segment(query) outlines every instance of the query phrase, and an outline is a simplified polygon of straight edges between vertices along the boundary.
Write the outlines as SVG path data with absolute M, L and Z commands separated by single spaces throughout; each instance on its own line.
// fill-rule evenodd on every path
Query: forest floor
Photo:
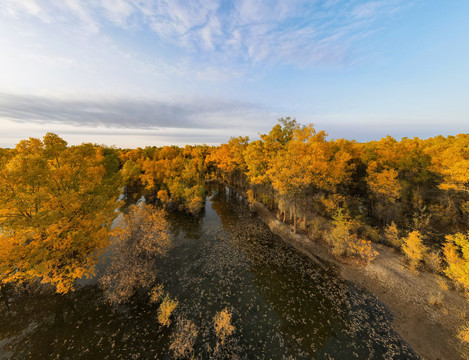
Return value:
M 402 256 L 395 249 L 379 244 L 371 244 L 380 253 L 371 263 L 366 266 L 341 262 L 335 258 L 329 251 L 326 245 L 319 241 L 315 241 L 303 234 L 294 234 L 290 226 L 279 221 L 273 213 L 262 204 L 258 203 L 253 208 L 273 232 L 323 266 L 335 269 L 343 278 L 359 288 L 367 291 L 374 295 L 386 306 L 390 309 L 394 316 L 392 326 L 402 337 L 423 359 L 438 360 L 469 359 L 469 346 L 463 346 L 456 336 L 459 329 L 469 320 L 469 303 L 463 295 L 440 284 L 445 283 L 445 279 L 439 275 L 425 271 L 421 271 L 417 274 L 411 271 L 405 266 Z

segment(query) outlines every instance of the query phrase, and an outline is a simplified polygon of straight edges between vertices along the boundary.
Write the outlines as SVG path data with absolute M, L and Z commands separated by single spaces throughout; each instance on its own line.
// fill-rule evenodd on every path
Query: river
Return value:
M 195 358 L 276 359 L 415 359 L 419 358 L 391 327 L 392 314 L 370 294 L 359 291 L 339 278 L 331 271 L 319 266 L 274 235 L 269 229 L 247 206 L 237 194 L 222 186 L 210 184 L 204 212 L 196 218 L 180 213 L 170 213 L 169 220 L 174 238 L 173 245 L 166 257 L 156 259 L 154 264 L 158 281 L 172 297 L 178 300 L 175 316 L 191 320 L 198 327 L 198 336 L 194 348 Z M 0 359 L 173 359 L 172 353 L 169 349 L 170 339 L 176 328 L 175 321 L 168 327 L 160 326 L 157 319 L 157 306 L 149 304 L 146 291 L 141 291 L 124 305 L 112 306 L 105 301 L 103 292 L 94 279 L 83 283 L 68 299 L 64 307 L 64 323 L 57 323 L 56 297 L 47 290 L 16 294 L 7 307 L 1 302 L 0 333 Z M 217 345 L 213 324 L 215 314 L 224 309 L 230 310 L 235 330 L 222 347 Z

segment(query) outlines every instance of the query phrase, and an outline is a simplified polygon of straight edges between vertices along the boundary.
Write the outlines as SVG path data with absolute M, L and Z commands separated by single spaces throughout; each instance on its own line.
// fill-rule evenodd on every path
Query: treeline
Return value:
M 184 148 L 173 146 L 140 148 L 129 150 L 116 150 L 120 159 L 122 179 L 126 196 L 132 196 L 136 194 L 143 194 L 152 201 L 158 199 L 164 207 L 188 211 L 190 213 L 196 215 L 202 210 L 204 205 L 205 189 L 204 185 L 207 175 L 207 170 L 205 160 L 207 156 L 212 149 L 207 146 L 188 146 Z
M 275 212 L 280 220 L 291 225 L 294 232 L 300 231 L 315 239 L 325 240 L 337 256 L 369 261 L 376 255 L 370 243 L 380 242 L 402 250 L 412 268 L 416 269 L 424 264 L 436 271 L 444 269 L 450 258 L 456 259 L 463 249 L 460 238 L 467 239 L 469 212 L 469 135 L 439 136 L 425 140 L 404 138 L 398 141 L 389 136 L 380 140 L 363 143 L 344 139 L 328 140 L 325 131 L 316 131 L 313 125 L 300 125 L 293 118 L 280 119 L 268 134 L 260 135 L 260 140 L 250 141 L 248 137 L 237 137 L 219 146 L 154 147 L 132 150 L 118 150 L 125 186 L 129 194 L 142 193 L 166 206 L 197 214 L 204 206 L 204 181 L 213 180 L 222 181 L 244 193 L 250 203 L 261 202 Z M 465 287 L 469 282 L 469 274 L 458 276 L 465 277 Z
M 227 143 L 213 149 L 205 160 L 209 175 L 222 180 L 246 193 L 250 202 L 260 201 L 277 213 L 278 218 L 290 224 L 295 232 L 300 230 L 314 239 L 322 239 L 329 243 L 334 254 L 369 261 L 376 255 L 370 244 L 374 242 L 381 242 L 402 250 L 412 268 L 416 269 L 424 263 L 435 271 L 444 271 L 467 290 L 469 285 L 469 239 L 467 235 L 469 215 L 469 134 L 445 137 L 439 136 L 425 140 L 404 138 L 398 141 L 389 136 L 380 140 L 363 143 L 345 139 L 327 140 L 325 131 L 316 131 L 313 125 L 302 126 L 293 119 L 287 118 L 280 121 L 268 134 L 261 135 L 259 140 L 251 141 L 246 137 L 233 138 Z M 459 271 L 457 277 L 448 269 L 458 267 Z
M 223 181 L 244 194 L 250 203 L 261 202 L 273 211 L 279 219 L 314 239 L 327 241 L 335 255 L 367 262 L 377 255 L 370 243 L 379 242 L 401 249 L 414 269 L 425 263 L 436 271 L 442 271 L 469 290 L 469 241 L 467 235 L 469 215 L 469 135 L 439 136 L 424 140 L 418 138 L 397 140 L 389 136 L 380 140 L 363 143 L 344 139 L 328 140 L 325 131 L 317 131 L 312 124 L 304 126 L 286 117 L 258 140 L 250 141 L 248 137 L 237 137 L 219 146 L 172 146 L 119 149 L 89 144 L 69 146 L 55 134 L 47 134 L 43 140 L 31 139 L 20 142 L 15 149 L 0 149 L 0 222 L 2 243 L 8 238 L 8 249 L 29 248 L 28 257 L 20 251 L 3 252 L 1 273 L 4 280 L 44 274 L 53 278 L 52 282 L 66 290 L 71 287 L 71 280 L 86 273 L 86 258 L 76 247 L 62 254 L 50 244 L 53 255 L 66 264 L 65 257 L 76 258 L 77 266 L 71 263 L 67 282 L 39 265 L 44 243 L 34 250 L 35 239 L 67 238 L 71 233 L 92 239 L 93 246 L 83 245 L 88 255 L 105 244 L 106 231 L 113 219 L 112 211 L 117 207 L 117 195 L 122 188 L 128 198 L 145 195 L 148 202 L 197 215 L 203 209 L 205 193 L 204 185 L 207 180 Z M 18 263 L 24 265 L 24 272 L 18 271 Z M 19 259 L 34 258 L 30 263 Z M 87 226 L 78 228 L 84 219 Z M 56 271 L 64 271 L 62 265 Z

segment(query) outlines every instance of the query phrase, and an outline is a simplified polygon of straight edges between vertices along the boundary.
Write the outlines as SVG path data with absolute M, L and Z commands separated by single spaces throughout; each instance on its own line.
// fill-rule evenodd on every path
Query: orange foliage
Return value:
M 469 295 L 469 233 L 466 235 L 459 233 L 454 235 L 447 235 L 446 238 L 447 241 L 444 247 L 443 252 L 447 266 L 445 273 L 448 277 L 460 284 Z
M 225 307 L 225 309 L 217 313 L 214 319 L 214 323 L 215 331 L 217 336 L 220 340 L 222 345 L 223 345 L 227 337 L 231 335 L 234 332 L 235 328 L 231 323 L 232 314 Z
M 170 298 L 167 294 L 163 299 L 162 303 L 160 305 L 158 312 L 158 320 L 162 326 L 168 326 L 172 323 L 170 319 L 171 315 L 177 306 L 178 305 L 178 301 Z
M 81 277 L 93 274 L 93 269 L 101 250 L 107 246 L 110 226 L 115 216 L 116 200 L 118 187 L 107 179 L 102 150 L 89 144 L 79 146 L 67 147 L 66 142 L 54 134 L 48 133 L 42 140 L 33 138 L 21 141 L 16 147 L 11 158 L 2 164 L 0 175 L 0 227 L 3 231 L 0 235 L 0 278 L 1 282 L 24 281 L 39 279 L 44 283 L 52 284 L 60 294 L 73 290 L 75 280 Z
M 401 248 L 409 262 L 411 269 L 416 270 L 420 264 L 423 260 L 428 250 L 424 245 L 422 240 L 422 236 L 419 231 L 414 231 L 410 233 L 409 232 L 408 236 L 403 239 L 403 244 Z

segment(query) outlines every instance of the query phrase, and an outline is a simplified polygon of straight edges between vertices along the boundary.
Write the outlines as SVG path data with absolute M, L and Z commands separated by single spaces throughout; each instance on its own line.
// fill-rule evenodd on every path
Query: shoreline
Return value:
M 294 234 L 289 225 L 282 222 L 263 204 L 256 202 L 252 208 L 275 234 L 323 267 L 333 268 L 342 278 L 361 290 L 365 290 L 373 295 L 386 306 L 393 313 L 392 327 L 414 350 L 422 359 L 435 360 L 453 360 L 469 359 L 469 349 L 463 346 L 456 337 L 458 329 L 467 322 L 464 318 L 469 315 L 469 304 L 461 294 L 451 290 L 443 290 L 438 283 L 439 275 L 423 271 L 416 275 L 403 266 L 402 257 L 396 250 L 380 244 L 372 243 L 373 248 L 380 253 L 371 263 L 365 266 L 353 265 L 341 262 L 332 255 L 323 243 L 312 240 L 304 234 Z M 441 300 L 432 305 L 432 298 Z

